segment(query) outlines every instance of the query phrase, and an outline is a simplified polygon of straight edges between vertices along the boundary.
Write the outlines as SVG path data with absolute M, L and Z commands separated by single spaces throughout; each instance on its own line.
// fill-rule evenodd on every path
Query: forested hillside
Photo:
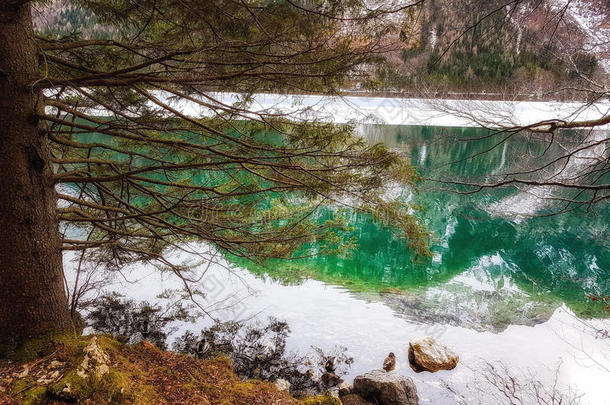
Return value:
M 483 91 L 544 94 L 561 88 L 587 85 L 590 80 L 601 82 L 610 69 L 610 16 L 608 3 L 600 0 L 582 0 L 569 2 L 562 0 L 526 0 L 515 2 L 492 0 L 427 0 L 411 20 L 405 21 L 398 34 L 401 49 L 394 52 L 390 58 L 395 70 L 389 69 L 382 73 L 382 87 L 388 90 L 427 88 L 431 90 Z
M 34 28 L 42 33 L 63 37 L 75 36 L 87 38 L 98 38 L 107 37 L 112 34 L 111 29 L 98 23 L 93 12 L 80 6 L 75 2 L 68 0 L 54 0 L 46 4 L 40 5 L 33 10 L 33 18 Z
M 571 91 L 561 91 L 561 97 L 580 97 L 572 88 L 587 84 L 591 80 L 600 83 L 610 70 L 610 4 L 602 0 L 523 0 L 512 2 L 497 0 L 426 0 L 417 10 L 409 9 L 409 13 L 397 15 L 396 30 L 388 34 L 389 51 L 385 56 L 390 63 L 378 71 L 378 81 L 363 85 L 368 89 L 387 91 L 428 91 L 493 92 L 537 94 L 542 98 L 551 91 L 557 94 L 559 88 L 572 87 Z M 39 7 L 35 14 L 35 28 L 41 32 L 58 36 L 98 37 L 112 37 L 111 29 L 97 22 L 93 13 L 81 7 L 74 0 L 57 0 Z

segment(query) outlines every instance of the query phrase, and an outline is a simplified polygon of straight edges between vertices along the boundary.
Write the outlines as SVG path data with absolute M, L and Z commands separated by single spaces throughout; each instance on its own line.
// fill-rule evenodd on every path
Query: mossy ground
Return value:
M 45 350 L 33 350 L 43 355 L 33 359 L 28 353 L 28 361 L 0 360 L 0 404 L 59 404 L 73 402 L 93 404 L 170 404 L 235 405 L 340 405 L 339 400 L 330 396 L 322 396 L 297 400 L 285 392 L 279 391 L 273 383 L 256 380 L 242 381 L 233 371 L 233 366 L 228 359 L 221 357 L 211 360 L 200 360 L 185 355 L 163 351 L 146 342 L 131 346 L 122 345 L 109 337 L 97 336 L 97 345 L 110 357 L 109 372 L 99 376 L 89 373 L 86 378 L 80 377 L 77 372 L 84 358 L 83 348 L 91 341 L 92 336 L 78 337 L 58 337 L 51 341 L 47 341 Z M 42 348 L 41 342 L 33 342 L 28 347 Z

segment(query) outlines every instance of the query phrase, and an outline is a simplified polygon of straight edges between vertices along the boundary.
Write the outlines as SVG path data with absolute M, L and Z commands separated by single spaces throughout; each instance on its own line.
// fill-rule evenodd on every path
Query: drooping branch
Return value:
M 413 187 L 419 177 L 399 156 L 380 145 L 370 146 L 353 135 L 351 127 L 293 120 L 295 116 L 279 113 L 254 111 L 247 99 L 256 91 L 289 91 L 337 93 L 343 84 L 365 79 L 380 55 L 395 45 L 383 38 L 393 27 L 375 19 L 388 14 L 380 8 L 357 20 L 334 19 L 294 7 L 286 2 L 270 2 L 260 6 L 247 2 L 222 3 L 194 0 L 172 2 L 143 0 L 119 13 L 108 2 L 87 1 L 102 24 L 113 25 L 112 39 L 36 38 L 45 75 L 34 82 L 36 87 L 45 89 L 46 114 L 40 116 L 47 124 L 56 184 L 60 191 L 58 215 L 65 227 L 63 245 L 64 250 L 90 251 L 119 267 L 133 260 L 156 261 L 168 267 L 187 283 L 191 280 L 164 256 L 165 249 L 185 249 L 190 241 L 205 241 L 220 251 L 255 260 L 294 257 L 301 246 L 317 242 L 330 252 L 350 248 L 352 242 L 341 242 L 341 233 L 348 229 L 346 219 L 340 215 L 325 220 L 318 214 L 321 207 L 330 206 L 359 210 L 394 228 L 419 254 L 427 254 L 427 235 L 407 204 L 397 204 L 379 197 L 387 183 Z M 216 93 L 227 89 L 242 94 L 238 103 L 223 102 Z M 204 112 L 200 117 L 184 110 L 176 100 L 186 101 Z M 356 36 L 346 29 L 346 24 L 360 24 L 367 29 Z M 299 258 L 313 254 L 300 250 Z M 418 6 L 416 2 L 395 12 Z

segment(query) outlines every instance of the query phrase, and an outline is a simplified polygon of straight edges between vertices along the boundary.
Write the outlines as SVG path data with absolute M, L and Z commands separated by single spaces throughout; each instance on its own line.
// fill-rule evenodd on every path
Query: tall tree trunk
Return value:
M 14 347 L 32 337 L 54 331 L 68 330 L 71 326 L 67 301 L 63 285 L 62 260 L 56 210 L 57 197 L 54 189 L 47 138 L 41 122 L 37 118 L 43 107 L 42 94 L 32 86 L 38 75 L 38 53 L 33 37 L 31 14 L 29 3 L 9 0 L 0 0 L 0 9 L 0 346 L 5 348 Z

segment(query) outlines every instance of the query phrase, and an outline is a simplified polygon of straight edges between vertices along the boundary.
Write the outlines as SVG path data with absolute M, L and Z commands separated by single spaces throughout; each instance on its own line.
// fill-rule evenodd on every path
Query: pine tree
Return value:
M 165 258 L 163 253 L 190 240 L 205 240 L 221 251 L 256 260 L 274 257 L 289 257 L 296 248 L 311 241 L 328 241 L 329 246 L 340 243 L 334 230 L 346 226 L 340 218 L 321 222 L 313 214 L 318 206 L 329 204 L 346 205 L 377 217 L 402 232 L 408 244 L 419 253 L 427 253 L 426 234 L 405 203 L 384 200 L 380 195 L 386 184 L 414 185 L 418 175 L 401 157 L 380 145 L 369 145 L 353 135 L 352 127 L 300 121 L 282 115 L 253 113 L 246 103 L 254 92 L 334 93 L 342 86 L 366 80 L 366 73 L 385 49 L 384 38 L 390 28 L 383 17 L 411 6 L 368 9 L 361 1 L 183 0 L 78 0 L 108 36 L 87 38 L 74 31 L 65 36 L 34 34 L 30 1 L 10 0 L 0 4 L 0 130 L 2 135 L 0 219 L 0 339 L 9 349 L 38 334 L 69 330 L 71 323 L 62 280 L 62 250 L 90 251 L 118 266 L 134 260 L 160 261 L 189 284 L 181 269 Z M 217 97 L 223 90 L 241 94 L 241 103 L 227 104 Z M 185 101 L 207 112 L 200 117 L 184 112 L 178 104 Z

